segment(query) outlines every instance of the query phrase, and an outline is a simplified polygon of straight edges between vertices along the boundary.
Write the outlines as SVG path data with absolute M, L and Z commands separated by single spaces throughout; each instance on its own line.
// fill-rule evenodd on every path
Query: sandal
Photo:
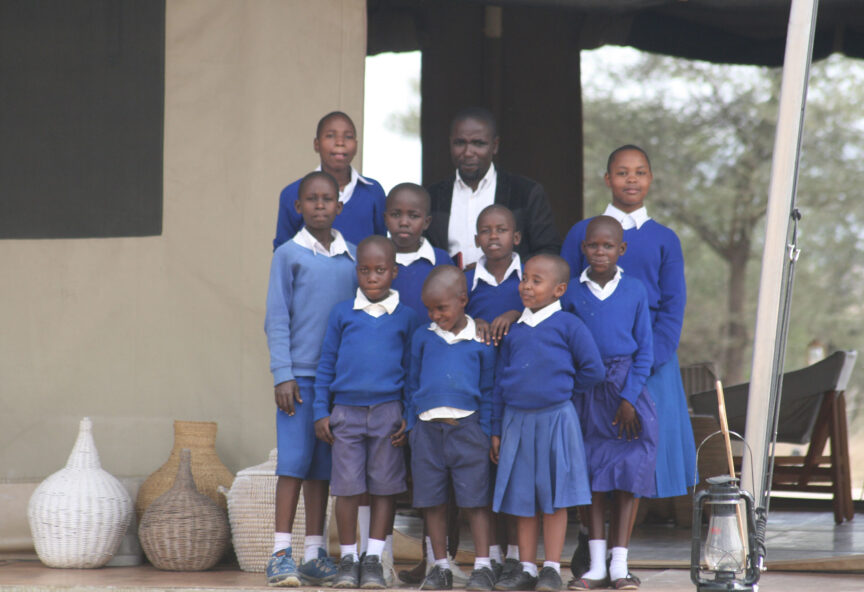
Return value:
M 602 579 L 572 578 L 568 584 L 568 590 L 583 591 L 601 589 L 606 588 L 609 584 L 609 577 Z
M 616 590 L 638 590 L 641 582 L 639 578 L 628 572 L 627 576 L 624 578 L 620 578 L 613 581 L 611 587 Z

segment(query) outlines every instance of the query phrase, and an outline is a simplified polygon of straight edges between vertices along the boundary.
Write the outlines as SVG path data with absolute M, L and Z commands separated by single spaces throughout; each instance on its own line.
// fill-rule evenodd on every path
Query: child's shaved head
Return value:
M 395 265 L 396 257 L 396 253 L 395 246 L 392 241 L 381 235 L 371 235 L 360 242 L 357 248 L 357 259 L 359 260 L 366 251 L 372 249 L 380 249 L 386 256 L 388 261 L 392 261 Z
M 476 227 L 479 230 L 482 219 L 488 214 L 496 212 L 506 216 L 513 230 L 517 230 L 515 217 L 512 211 L 504 205 L 498 204 L 493 204 L 484 208 L 477 217 Z
M 402 193 L 409 193 L 420 199 L 427 216 L 430 212 L 431 206 L 431 199 L 427 190 L 421 186 L 417 184 L 409 182 L 404 182 L 393 187 L 387 195 L 385 205 L 386 209 L 390 209 L 395 198 Z
M 452 290 L 455 295 L 467 294 L 467 284 L 465 275 L 458 267 L 451 265 L 439 265 L 432 269 L 424 282 L 422 292 L 424 296 L 428 293 L 437 292 L 447 289 Z
M 546 253 L 536 255 L 528 261 L 541 261 L 550 267 L 555 272 L 555 278 L 558 283 L 568 283 L 570 279 L 570 268 L 568 263 L 561 256 Z
M 303 192 L 306 186 L 311 180 L 319 178 L 325 180 L 331 184 L 334 187 L 337 197 L 339 192 L 339 185 L 335 178 L 329 173 L 322 171 L 312 171 L 303 177 L 298 187 L 298 196 L 303 194 Z
M 587 226 L 585 236 L 586 240 L 595 232 L 601 228 L 606 229 L 612 233 L 615 238 L 619 243 L 623 241 L 623 228 L 619 222 L 613 217 L 604 215 L 600 215 L 592 219 Z

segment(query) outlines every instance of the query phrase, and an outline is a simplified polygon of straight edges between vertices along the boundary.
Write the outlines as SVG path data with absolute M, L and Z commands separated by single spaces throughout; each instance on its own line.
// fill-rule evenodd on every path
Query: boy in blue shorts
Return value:
M 355 250 L 331 224 L 341 209 L 336 179 L 324 172 L 318 171 L 306 175 L 299 184 L 295 209 L 303 218 L 304 226 L 294 237 L 275 250 L 271 266 L 265 325 L 275 388 L 277 440 L 278 449 L 274 551 L 266 569 L 267 585 L 288 587 L 329 582 L 336 575 L 336 566 L 326 553 L 323 532 L 331 465 L 329 446 L 315 438 L 313 417 L 314 377 L 330 310 L 337 303 L 351 297 L 356 286 L 354 263 Z M 291 536 L 301 485 L 305 493 L 306 529 L 304 560 L 299 569 L 292 557 Z
M 341 560 L 332 586 L 339 588 L 381 589 L 386 587 L 381 559 L 385 546 L 385 539 L 392 524 L 395 496 L 407 490 L 403 447 L 406 441 L 402 399 L 408 364 L 411 337 L 420 322 L 414 311 L 400 302 L 398 292 L 391 290 L 392 281 L 397 275 L 394 245 L 382 236 L 372 236 L 363 240 L 357 248 L 357 274 L 359 286 L 354 299 L 337 304 L 331 312 L 316 376 L 314 410 L 316 436 L 332 446 L 331 493 L 337 497 L 335 512 L 341 548 Z M 371 495 L 371 522 L 367 549 L 361 565 L 358 554 L 356 528 L 360 497 L 367 493 Z
M 396 260 L 400 270 L 393 282 L 393 288 L 399 292 L 400 302 L 414 309 L 421 318 L 425 318 L 427 312 L 422 300 L 421 294 L 424 281 L 431 270 L 438 265 L 453 265 L 453 261 L 444 250 L 433 247 L 423 234 L 430 224 L 430 198 L 428 193 L 422 186 L 412 183 L 401 183 L 392 188 L 386 199 L 385 221 L 390 237 L 396 248 Z
M 456 503 L 468 515 L 476 552 L 474 569 L 466 586 L 467 590 L 492 590 L 494 579 L 488 550 L 491 525 L 489 463 L 491 395 L 494 379 L 495 348 L 478 341 L 473 319 L 466 315 L 467 289 L 464 274 L 455 266 L 446 265 L 433 268 L 424 282 L 422 297 L 433 323 L 417 329 L 412 340 L 411 359 L 407 390 L 409 404 L 406 414 L 410 440 L 414 506 L 423 509 L 427 532 L 431 540 L 435 564 L 421 585 L 421 590 L 447 590 L 452 588 L 453 578 L 446 550 L 448 481 L 452 479 Z

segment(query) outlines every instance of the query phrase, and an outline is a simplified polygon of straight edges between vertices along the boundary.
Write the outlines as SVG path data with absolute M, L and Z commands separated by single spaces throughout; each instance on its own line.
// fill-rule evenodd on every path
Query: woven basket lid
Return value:
M 262 463 L 240 470 L 236 475 L 236 477 L 247 476 L 261 476 L 274 477 L 277 462 L 278 452 L 276 448 L 275 448 L 270 451 L 268 460 Z

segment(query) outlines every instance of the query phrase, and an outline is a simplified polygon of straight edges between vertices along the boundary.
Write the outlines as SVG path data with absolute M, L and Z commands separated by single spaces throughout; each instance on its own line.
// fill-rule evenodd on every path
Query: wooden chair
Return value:
M 783 374 L 777 442 L 810 445 L 804 456 L 775 456 L 772 490 L 778 491 L 833 493 L 835 523 L 854 519 L 854 510 L 851 493 L 851 479 L 845 399 L 844 393 L 857 356 L 856 351 L 838 351 L 821 361 L 805 368 Z M 743 435 L 745 431 L 749 384 L 741 384 L 724 389 L 729 428 Z M 690 396 L 690 402 L 694 413 L 718 416 L 716 393 L 713 389 Z M 830 442 L 830 454 L 824 455 L 825 444 Z M 740 471 L 740 456 L 735 461 Z

